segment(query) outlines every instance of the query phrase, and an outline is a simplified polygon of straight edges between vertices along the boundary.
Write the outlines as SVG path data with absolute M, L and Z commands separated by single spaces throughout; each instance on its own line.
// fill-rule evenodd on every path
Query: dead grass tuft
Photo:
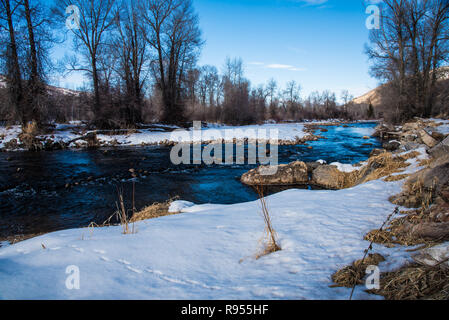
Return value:
M 345 267 L 332 275 L 332 279 L 335 284 L 330 287 L 344 287 L 351 288 L 359 284 L 363 284 L 363 279 L 366 274 L 367 267 L 373 265 L 377 265 L 386 260 L 383 256 L 379 254 L 369 254 L 365 259 L 361 259 L 356 261 L 350 266 Z
M 368 160 L 368 164 L 365 168 L 360 171 L 359 176 L 362 182 L 366 182 L 379 179 L 400 172 L 405 168 L 410 165 L 405 162 L 409 159 L 417 156 L 419 153 L 413 152 L 403 156 L 393 156 L 393 153 L 385 152 L 377 156 L 372 157 Z
M 146 207 L 140 211 L 133 214 L 132 219 L 131 217 L 130 222 L 134 223 L 135 222 L 140 221 L 157 218 L 159 217 L 177 214 L 179 213 L 171 213 L 169 212 L 169 208 L 172 202 L 178 199 L 178 197 L 176 197 L 162 203 L 155 203 L 147 207 Z
M 256 188 L 259 195 L 260 202 L 261 204 L 262 214 L 265 224 L 265 231 L 266 233 L 265 238 L 266 238 L 263 245 L 263 249 L 256 255 L 256 259 L 260 259 L 262 257 L 281 250 L 281 248 L 278 244 L 277 239 L 277 235 L 272 225 L 271 219 L 265 196 L 264 195 L 264 191 L 262 186 L 259 186 Z
M 407 174 L 403 174 L 399 175 L 390 175 L 386 178 L 383 180 L 386 182 L 393 182 L 403 180 L 409 177 L 409 175 Z
M 424 266 L 413 264 L 402 268 L 396 271 L 383 274 L 381 278 L 381 289 L 371 292 L 383 296 L 388 300 L 445 300 L 449 299 L 449 268 L 441 264 L 434 267 Z

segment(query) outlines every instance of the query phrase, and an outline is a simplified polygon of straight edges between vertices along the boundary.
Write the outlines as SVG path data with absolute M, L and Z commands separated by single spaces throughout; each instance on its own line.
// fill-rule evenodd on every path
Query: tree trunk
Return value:
M 40 121 L 40 117 L 38 105 L 38 97 L 40 93 L 41 89 L 39 73 L 38 68 L 38 60 L 35 40 L 33 27 L 31 17 L 30 9 L 28 0 L 24 0 L 25 14 L 27 22 L 27 26 L 29 39 L 30 51 L 30 73 L 30 103 L 32 110 L 31 119 L 36 121 L 39 125 Z
M 22 126 L 26 125 L 27 121 L 23 101 L 23 93 L 22 80 L 18 56 L 17 50 L 17 46 L 15 38 L 15 32 L 13 23 L 12 12 L 9 0 L 5 0 L 5 6 L 8 24 L 9 34 L 10 40 L 8 56 L 11 62 L 9 76 L 12 78 L 8 80 L 12 83 L 10 83 L 10 90 L 12 95 L 13 101 L 18 112 Z

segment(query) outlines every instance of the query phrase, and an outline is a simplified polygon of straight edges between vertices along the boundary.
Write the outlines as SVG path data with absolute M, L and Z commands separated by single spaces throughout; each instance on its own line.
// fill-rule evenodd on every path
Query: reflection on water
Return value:
M 197 203 L 212 203 L 229 204 L 249 201 L 257 199 L 255 192 L 239 182 L 239 177 L 254 166 L 247 165 L 217 166 L 175 166 L 170 163 L 168 147 L 132 147 L 124 148 L 74 151 L 70 150 L 37 153 L 27 152 L 0 153 L 0 238 L 10 235 L 43 232 L 86 226 L 91 222 L 102 223 L 115 211 L 115 202 L 117 198 L 117 186 L 123 186 L 126 200 L 131 198 L 133 180 L 136 188 L 135 198 L 138 209 L 154 202 L 163 201 L 174 196 Z M 309 143 L 314 149 L 309 149 L 305 146 L 279 146 L 279 163 L 288 163 L 295 160 L 314 161 L 321 159 L 331 162 L 355 163 L 366 159 L 373 148 L 380 146 L 376 139 L 365 140 L 361 138 L 371 135 L 375 124 L 371 123 L 351 125 L 347 128 L 339 127 L 328 127 L 329 132 L 319 133 L 328 139 Z M 133 178 L 130 169 L 134 169 L 137 177 Z

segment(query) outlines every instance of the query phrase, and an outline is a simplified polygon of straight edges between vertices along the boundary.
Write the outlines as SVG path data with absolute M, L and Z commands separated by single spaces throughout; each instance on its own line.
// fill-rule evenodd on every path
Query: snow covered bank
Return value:
M 268 124 L 258 125 L 238 126 L 234 127 L 228 126 L 210 126 L 201 130 L 201 136 L 198 136 L 191 134 L 184 136 L 179 140 L 173 138 L 172 132 L 156 132 L 148 130 L 138 130 L 141 132 L 130 135 L 116 135 L 112 136 L 102 135 L 98 135 L 99 142 L 108 143 L 117 142 L 121 145 L 130 145 L 128 146 L 147 144 L 159 144 L 169 142 L 175 142 L 196 143 L 216 139 L 217 134 L 223 138 L 226 136 L 226 132 L 231 132 L 231 139 L 241 140 L 246 138 L 251 139 L 256 139 L 258 138 L 257 134 L 259 130 L 266 130 L 268 136 L 271 130 L 278 130 L 279 134 L 278 139 L 285 141 L 294 141 L 303 138 L 307 135 L 304 131 L 304 124 L 300 123 L 296 123 L 294 124 Z M 190 133 L 193 131 L 190 128 Z
M 260 247 L 264 226 L 258 201 L 227 206 L 219 205 L 180 206 L 182 214 L 137 223 L 138 234 L 123 235 L 121 227 L 68 230 L 49 234 L 6 247 L 0 248 L 0 299 L 255 299 L 348 299 L 351 290 L 344 288 L 329 288 L 332 273 L 360 257 L 369 244 L 362 237 L 369 231 L 379 227 L 394 208 L 387 198 L 400 191 L 401 182 L 390 183 L 374 181 L 354 188 L 338 191 L 289 190 L 266 198 L 283 250 L 257 260 L 253 259 Z M 410 256 L 402 247 L 390 248 L 375 245 L 374 250 L 388 259 L 379 266 L 383 272 L 400 265 Z M 65 269 L 69 266 L 78 266 L 80 274 L 80 290 L 67 290 L 65 283 L 68 276 Z M 377 298 L 358 290 L 355 298 Z
M 271 124 L 240 126 L 235 127 L 218 125 L 211 125 L 201 130 L 201 136 L 192 135 L 192 129 L 190 129 L 188 134 L 179 139 L 173 135 L 171 131 L 180 128 L 157 125 L 153 128 L 143 129 L 139 129 L 135 132 L 128 134 L 113 134 L 109 135 L 104 132 L 97 135 L 99 145 L 104 146 L 129 146 L 150 145 L 169 144 L 175 142 L 197 143 L 203 141 L 214 140 L 218 135 L 224 138 L 227 134 L 231 134 L 230 139 L 242 140 L 246 138 L 250 139 L 257 139 L 259 130 L 265 130 L 268 138 L 271 130 L 278 130 L 278 139 L 287 142 L 294 142 L 304 138 L 309 135 L 304 130 L 304 123 L 290 123 L 286 124 Z M 78 122 L 72 122 L 68 124 L 57 124 L 54 133 L 36 137 L 42 141 L 50 140 L 53 143 L 59 143 L 68 144 L 71 148 L 82 147 L 88 145 L 84 141 L 70 142 L 94 131 L 88 131 L 84 125 Z M 21 131 L 20 126 L 13 126 L 6 128 L 0 126 L 0 149 L 5 149 L 6 143 L 18 138 Z

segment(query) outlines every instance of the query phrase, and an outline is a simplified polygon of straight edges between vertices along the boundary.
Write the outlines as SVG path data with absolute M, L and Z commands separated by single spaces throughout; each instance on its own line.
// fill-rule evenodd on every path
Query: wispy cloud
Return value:
M 307 4 L 310 5 L 320 5 L 325 3 L 329 1 L 327 0 L 298 0 L 298 2 L 302 2 Z
M 252 65 L 270 69 L 274 69 L 291 71 L 295 71 L 297 72 L 302 71 L 306 71 L 306 69 L 304 68 L 300 68 L 292 65 L 273 63 L 275 64 L 267 64 L 260 62 L 250 62 L 249 65 Z
M 323 9 L 331 7 L 332 6 L 327 5 L 328 1 L 329 0 L 293 0 L 296 2 L 303 3 L 304 6 L 313 6 L 318 8 L 319 9 Z

